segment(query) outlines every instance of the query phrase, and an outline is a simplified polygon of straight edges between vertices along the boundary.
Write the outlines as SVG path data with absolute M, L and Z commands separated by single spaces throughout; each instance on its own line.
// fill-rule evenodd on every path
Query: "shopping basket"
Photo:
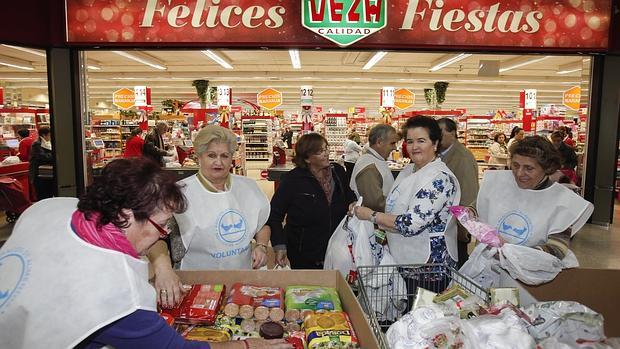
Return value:
M 362 266 L 358 267 L 358 300 L 367 315 L 371 327 L 382 349 L 389 349 L 386 338 L 385 333 L 391 324 L 409 311 L 414 303 L 417 286 L 434 292 L 440 292 L 447 288 L 451 283 L 457 284 L 470 293 L 477 296 L 486 301 L 490 298 L 487 291 L 469 278 L 461 274 L 451 267 L 441 264 L 419 264 L 417 265 L 396 265 Z M 393 311 L 392 320 L 385 320 L 386 303 Z M 375 288 L 376 284 L 389 285 L 389 287 L 381 287 Z M 395 282 L 397 277 L 402 277 L 403 282 Z

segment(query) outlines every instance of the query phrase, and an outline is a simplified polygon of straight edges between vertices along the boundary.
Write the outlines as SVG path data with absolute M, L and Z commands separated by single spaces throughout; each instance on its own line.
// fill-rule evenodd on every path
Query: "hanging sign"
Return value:
M 409 90 L 407 89 L 402 88 L 397 90 L 396 90 L 394 94 L 394 100 L 395 98 L 394 106 L 399 109 L 406 109 L 414 105 L 415 99 L 415 94 Z
M 269 88 L 264 90 L 257 94 L 257 104 L 265 109 L 272 110 L 279 106 L 283 103 L 282 93 L 281 92 L 271 88 Z
M 127 88 L 121 88 L 123 89 L 116 90 L 113 94 L 113 104 L 119 108 L 124 109 L 129 109 L 135 105 L 135 95 L 134 91 Z
M 393 87 L 383 87 L 381 93 L 380 106 L 386 108 L 390 108 L 394 107 L 395 99 L 395 88 Z
M 306 86 L 301 86 L 300 90 L 300 94 L 301 106 L 306 106 L 310 105 L 310 107 L 313 103 L 313 90 L 312 86 L 310 86 L 304 85 Z
M 526 89 L 524 92 L 524 108 L 529 109 L 535 110 L 537 107 L 537 90 L 535 89 Z
M 581 96 L 581 88 L 578 86 L 573 86 L 573 87 L 563 93 L 563 105 L 573 110 L 579 110 L 580 106 Z
M 135 102 L 135 106 L 146 106 L 148 105 L 147 98 L 147 87 L 145 86 L 134 86 Z
M 217 105 L 218 107 L 225 106 L 229 106 L 233 103 L 231 103 L 232 97 L 231 88 L 228 86 L 223 85 L 221 86 L 217 86 Z

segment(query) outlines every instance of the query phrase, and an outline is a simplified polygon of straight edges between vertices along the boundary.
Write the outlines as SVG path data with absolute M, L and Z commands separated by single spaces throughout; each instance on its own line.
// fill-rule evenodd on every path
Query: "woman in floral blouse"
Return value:
M 460 198 L 459 183 L 454 175 L 437 155 L 442 134 L 439 126 L 433 118 L 421 116 L 408 119 L 405 126 L 407 149 L 413 163 L 403 170 L 395 182 L 386 201 L 386 212 L 376 212 L 366 207 L 355 207 L 354 212 L 359 219 L 370 220 L 386 230 L 390 252 L 398 264 L 414 264 L 437 263 L 455 267 L 457 262 L 457 238 L 456 222 L 449 212 L 449 206 L 458 205 Z

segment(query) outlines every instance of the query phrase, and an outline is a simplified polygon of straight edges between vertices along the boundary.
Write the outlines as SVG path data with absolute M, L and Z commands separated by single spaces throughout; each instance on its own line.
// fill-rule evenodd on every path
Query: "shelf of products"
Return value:
M 494 130 L 491 120 L 479 118 L 467 118 L 467 126 L 466 145 L 472 152 L 477 161 L 481 162 L 485 162 L 485 158 L 488 153 L 488 147 L 492 140 L 491 136 Z
M 100 138 L 104 143 L 104 147 L 102 150 L 102 154 L 103 160 L 110 160 L 122 156 L 123 152 L 123 138 L 120 115 L 93 115 L 90 126 L 91 138 Z
M 244 115 L 241 120 L 242 122 L 242 130 L 245 140 L 245 160 L 250 161 L 270 161 L 272 154 L 273 135 L 272 128 L 272 120 L 270 116 L 252 116 Z
M 334 161 L 340 158 L 344 153 L 344 149 L 343 144 L 347 137 L 347 114 L 326 114 L 325 119 L 325 135 L 329 145 L 329 156 L 330 160 Z
M 38 108 L 0 108 L 0 137 L 5 138 L 17 138 L 17 131 L 24 128 L 30 130 L 30 138 L 35 138 L 38 136 L 37 131 L 40 126 L 49 125 L 50 119 L 50 115 L 48 109 Z

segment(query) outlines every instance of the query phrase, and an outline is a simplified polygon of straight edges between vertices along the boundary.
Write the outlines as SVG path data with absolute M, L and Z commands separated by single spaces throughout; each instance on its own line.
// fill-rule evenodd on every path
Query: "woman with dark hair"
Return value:
M 477 214 L 480 220 L 494 226 L 506 242 L 537 248 L 562 259 L 572 253 L 568 248 L 569 240 L 586 222 L 593 211 L 593 205 L 561 184 L 555 183 L 548 178 L 561 167 L 560 155 L 549 140 L 540 136 L 526 137 L 509 148 L 511 156 L 511 171 L 486 171 L 482 181 L 476 204 Z
M 522 140 L 525 136 L 525 132 L 521 127 L 517 126 L 514 126 L 512 130 L 510 136 L 510 138 L 507 144 L 507 148 L 509 149 L 512 145 L 514 142 Z
M 319 134 L 311 133 L 302 136 L 296 144 L 296 153 L 293 161 L 296 167 L 282 177 L 280 184 L 271 201 L 271 212 L 267 223 L 271 228 L 271 241 L 276 253 L 276 263 L 281 266 L 290 264 L 293 269 L 322 269 L 328 242 L 332 234 L 346 214 L 349 204 L 357 200 L 346 181 L 345 171 L 340 165 L 330 164 L 327 140 Z M 286 216 L 286 225 L 282 225 Z
M 38 137 L 36 141 L 32 143 L 29 162 L 29 176 L 30 182 L 35 188 L 37 200 L 40 200 L 53 197 L 54 193 L 54 186 L 53 178 L 44 178 L 39 175 L 40 169 L 38 168 L 42 165 L 54 165 L 54 160 L 52 151 L 51 134 L 50 126 L 41 126 L 38 131 Z
M 127 140 L 123 157 L 127 158 L 134 157 L 141 157 L 143 154 L 144 141 L 141 136 L 142 131 L 138 126 L 131 131 L 130 137 Z
M 457 227 L 454 219 L 449 212 L 449 206 L 458 205 L 460 198 L 460 190 L 458 180 L 445 164 L 438 156 L 442 133 L 437 121 L 430 117 L 420 116 L 408 119 L 405 126 L 407 147 L 412 163 L 403 170 L 396 180 L 387 199 L 385 212 L 377 212 L 365 207 L 355 207 L 352 213 L 360 219 L 368 220 L 386 229 L 390 252 L 398 264 L 440 263 L 455 267 L 458 259 L 457 244 Z
M 489 147 L 489 152 L 490 156 L 489 160 L 489 164 L 498 165 L 504 166 L 504 169 L 507 165 L 508 159 L 508 151 L 506 143 L 506 138 L 504 134 L 500 132 L 493 137 L 494 141 Z
M 0 337 L 0 348 L 32 348 L 44 346 L 54 348 L 97 348 L 108 346 L 120 348 L 290 348 L 281 341 L 248 340 L 245 345 L 237 342 L 209 344 L 205 342 L 187 342 L 156 313 L 156 290 L 148 283 L 148 263 L 140 259 L 155 242 L 168 234 L 164 226 L 173 213 L 184 212 L 187 204 L 174 175 L 160 169 L 158 164 L 143 158 L 115 160 L 109 163 L 79 201 L 73 198 L 56 198 L 35 204 L 22 214 L 9 239 L 0 251 L 2 274 L 0 290 L 11 290 L 3 301 L 0 316 L 0 327 L 11 336 Z

